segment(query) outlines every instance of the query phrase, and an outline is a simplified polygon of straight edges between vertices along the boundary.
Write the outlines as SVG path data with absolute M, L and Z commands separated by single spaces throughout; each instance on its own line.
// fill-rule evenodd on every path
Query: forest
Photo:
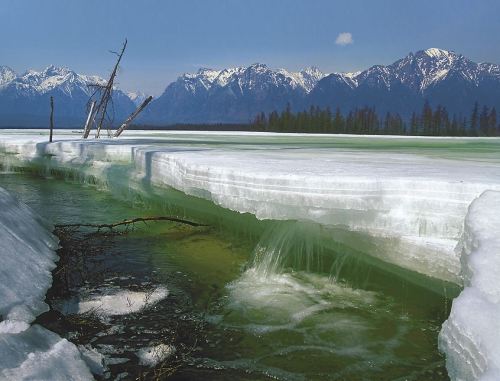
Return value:
M 274 111 L 267 114 L 263 112 L 258 114 L 252 124 L 254 130 L 269 132 L 331 133 L 338 134 L 401 135 L 422 136 L 478 136 L 483 137 L 500 135 L 500 127 L 498 123 L 496 109 L 474 103 L 470 113 L 458 115 L 450 115 L 444 106 L 438 105 L 434 108 L 426 101 L 420 113 L 414 112 L 410 118 L 404 118 L 397 113 L 388 112 L 384 115 L 380 115 L 374 107 L 367 106 L 353 110 L 346 114 L 338 108 L 333 113 L 330 108 L 323 109 L 313 106 L 308 110 L 293 112 L 289 104 L 281 113 Z

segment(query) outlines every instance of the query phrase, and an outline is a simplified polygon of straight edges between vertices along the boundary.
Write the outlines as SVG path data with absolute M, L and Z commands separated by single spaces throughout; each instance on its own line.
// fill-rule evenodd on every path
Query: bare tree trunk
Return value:
M 96 138 L 100 138 L 100 132 L 103 125 L 104 120 L 107 114 L 107 107 L 110 100 L 112 96 L 113 86 L 114 80 L 121 60 L 127 45 L 127 38 L 124 43 L 121 52 L 118 54 L 117 52 L 118 57 L 117 61 L 111 74 L 107 84 L 104 88 L 102 96 L 97 109 L 96 115 L 99 115 L 99 120 L 96 134 Z
M 95 117 L 94 110 L 96 103 L 96 101 L 92 101 L 89 112 L 88 117 L 85 124 L 84 129 L 83 138 L 86 139 L 87 139 L 90 133 Z
M 54 103 L 52 95 L 50 98 L 51 113 L 50 116 L 50 129 L 49 142 L 52 142 L 53 140 L 53 128 L 54 124 L 53 121 L 54 107 Z
M 131 123 L 137 116 L 149 103 L 153 98 L 154 97 L 150 96 L 149 97 L 145 99 L 141 105 L 134 111 L 120 127 L 116 132 L 113 137 L 119 137 L 121 134 Z

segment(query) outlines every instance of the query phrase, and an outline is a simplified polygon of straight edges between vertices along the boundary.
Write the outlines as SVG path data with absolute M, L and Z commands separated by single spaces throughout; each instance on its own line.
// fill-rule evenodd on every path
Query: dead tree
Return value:
M 127 119 L 117 130 L 114 135 L 114 137 L 119 137 L 121 134 L 131 123 L 137 116 L 149 103 L 153 98 L 152 96 L 148 96 L 143 102 Z
M 111 52 L 117 55 L 118 59 L 112 71 L 109 79 L 106 85 L 96 85 L 101 88 L 102 95 L 97 105 L 96 113 L 95 114 L 98 120 L 96 138 L 99 138 L 103 124 L 105 120 L 108 115 L 107 110 L 108 105 L 112 97 L 114 81 L 118 70 L 119 66 L 121 60 L 127 45 L 127 38 L 125 41 L 120 52 L 121 53 Z M 110 135 L 109 128 L 108 129 L 108 135 Z
M 52 142 L 53 140 L 53 129 L 54 125 L 53 121 L 54 109 L 54 103 L 52 95 L 50 98 L 50 105 L 51 109 L 50 118 L 50 129 L 49 142 Z
M 84 129 L 83 138 L 87 139 L 90 133 L 92 127 L 95 120 L 95 108 L 96 102 L 95 100 L 91 102 L 90 107 L 89 113 L 88 115 Z
M 97 118 L 97 129 L 95 138 L 99 138 L 106 118 L 109 118 L 108 109 L 108 105 L 112 103 L 112 98 L 114 82 L 119 66 L 127 45 L 127 38 L 125 41 L 120 52 L 111 52 L 117 55 L 117 61 L 106 84 L 95 83 L 89 86 L 95 88 L 95 90 L 91 96 L 88 105 L 89 111 L 82 136 L 84 139 L 88 138 L 91 130 Z M 120 136 L 123 132 L 149 103 L 153 99 L 150 95 L 122 124 L 117 130 L 114 135 L 114 137 Z M 109 125 L 107 127 L 108 137 L 111 137 L 111 131 Z M 101 95 L 98 101 L 92 100 L 97 95 Z

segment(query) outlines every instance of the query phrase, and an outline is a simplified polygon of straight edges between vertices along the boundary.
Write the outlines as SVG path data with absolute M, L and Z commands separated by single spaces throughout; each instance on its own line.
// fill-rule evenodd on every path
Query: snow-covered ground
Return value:
M 44 303 L 45 295 L 52 282 L 51 272 L 55 267 L 57 242 L 51 234 L 48 226 L 25 205 L 19 202 L 0 187 L 0 371 L 0 380 L 90 380 L 94 378 L 82 359 L 76 346 L 52 332 L 36 324 L 30 325 L 39 314 L 48 310 L 48 306 Z
M 498 285 L 489 280 L 500 272 L 495 265 L 488 269 L 489 257 L 498 254 L 498 247 L 492 247 L 490 254 L 469 250 L 465 256 L 462 250 L 454 250 L 469 234 L 482 241 L 484 236 L 478 230 L 494 236 L 499 230 L 485 217 L 474 217 L 476 203 L 492 213 L 500 214 L 500 202 L 487 193 L 472 205 L 466 220 L 469 205 L 485 191 L 500 191 L 500 139 L 368 137 L 284 134 L 177 132 L 127 132 L 124 139 L 79 140 L 79 135 L 57 131 L 55 143 L 47 144 L 47 135 L 34 131 L 4 131 L 0 136 L 0 150 L 7 165 L 36 165 L 75 171 L 105 182 L 133 188 L 151 186 L 172 187 L 191 195 L 207 199 L 223 207 L 242 213 L 251 213 L 261 219 L 306 220 L 368 236 L 370 240 L 353 240 L 351 235 L 342 243 L 386 262 L 432 277 L 468 286 L 454 305 L 452 314 L 442 333 L 441 347 L 447 352 L 450 375 L 459 381 L 462 374 L 473 374 L 476 379 L 496 367 L 499 351 L 488 344 L 482 338 L 489 329 L 473 329 L 461 306 L 461 300 L 480 302 L 485 297 L 485 318 L 498 319 L 497 299 Z M 471 357 L 466 369 L 478 369 L 467 373 L 459 369 L 459 361 L 454 361 L 454 351 L 460 347 L 467 352 L 471 339 L 462 332 L 468 332 L 479 341 L 470 345 L 470 352 L 488 355 Z M 466 297 L 475 293 L 482 298 Z

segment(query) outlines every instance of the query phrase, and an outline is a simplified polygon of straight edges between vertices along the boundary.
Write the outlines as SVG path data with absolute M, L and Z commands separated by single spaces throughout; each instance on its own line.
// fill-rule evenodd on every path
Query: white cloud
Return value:
M 343 46 L 348 45 L 353 43 L 354 41 L 352 37 L 352 34 L 348 32 L 343 32 L 338 35 L 335 41 L 336 44 L 339 45 Z

